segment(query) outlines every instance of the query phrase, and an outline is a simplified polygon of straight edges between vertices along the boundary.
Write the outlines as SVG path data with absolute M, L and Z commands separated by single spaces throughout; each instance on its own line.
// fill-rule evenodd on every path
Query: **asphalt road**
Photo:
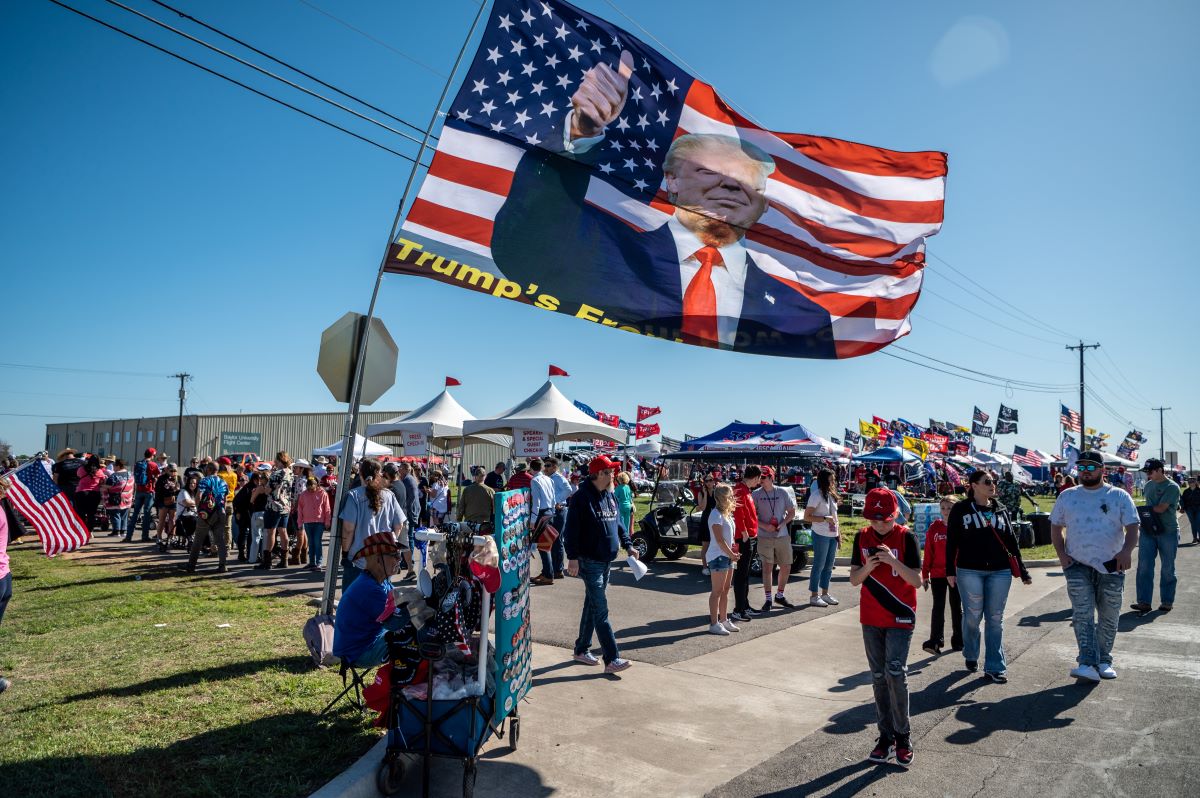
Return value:
M 1067 677 L 1076 651 L 1065 588 L 1059 588 L 1030 606 L 1016 624 L 1007 624 L 1005 635 L 1010 683 L 996 686 L 963 670 L 961 656 L 950 654 L 930 661 L 919 652 L 909 662 L 921 661 L 911 675 L 913 738 L 917 758 L 909 771 L 864 762 L 876 736 L 873 707 L 869 703 L 832 716 L 825 727 L 707 794 L 712 798 L 831 796 L 987 796 L 992 797 L 1200 796 L 1200 546 L 1181 546 L 1177 560 L 1179 583 L 1175 610 L 1140 617 L 1127 609 L 1122 616 L 1113 656 L 1119 679 L 1088 686 Z M 1132 572 L 1126 579 L 1125 607 L 1134 601 Z

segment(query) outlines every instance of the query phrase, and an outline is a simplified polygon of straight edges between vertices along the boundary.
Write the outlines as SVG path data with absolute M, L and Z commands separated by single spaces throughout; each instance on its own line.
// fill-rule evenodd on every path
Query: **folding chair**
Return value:
M 359 669 L 347 662 L 342 662 L 339 669 L 339 673 L 342 679 L 344 688 L 322 711 L 319 715 L 324 716 L 344 697 L 349 701 L 351 705 L 361 713 L 366 713 L 366 708 L 362 696 L 362 690 L 366 687 L 364 677 L 370 670 L 369 668 Z M 350 677 L 348 685 L 347 678 L 348 673 Z M 349 695 L 353 690 L 353 696 Z

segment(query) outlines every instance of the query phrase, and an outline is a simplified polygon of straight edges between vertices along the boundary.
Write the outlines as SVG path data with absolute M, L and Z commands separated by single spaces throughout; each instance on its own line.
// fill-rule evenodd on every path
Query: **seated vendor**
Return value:
M 381 623 L 378 619 L 383 614 L 393 589 L 390 578 L 396 571 L 401 560 L 401 548 L 391 532 L 378 532 L 367 537 L 352 559 L 362 558 L 365 562 L 363 577 L 355 580 L 342 595 L 336 611 L 333 647 L 333 654 L 343 662 L 363 668 L 379 665 L 387 659 L 388 650 L 385 633 L 408 623 L 408 619 L 393 615 Z

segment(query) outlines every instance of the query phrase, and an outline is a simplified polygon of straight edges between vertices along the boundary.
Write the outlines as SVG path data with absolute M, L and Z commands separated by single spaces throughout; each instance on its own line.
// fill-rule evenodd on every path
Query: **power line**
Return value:
M 1141 394 L 1133 387 L 1135 383 L 1126 376 L 1112 357 L 1107 354 L 1107 352 L 1102 351 L 1101 354 L 1112 366 L 1118 375 L 1124 380 L 1124 384 L 1128 386 L 1131 395 L 1141 399 L 1144 404 L 1148 405 L 1152 402 L 1148 398 Z
M 1007 384 L 1020 385 L 1027 387 L 1042 389 L 1051 389 L 1058 391 L 1075 388 L 1075 384 L 1058 384 L 1040 383 L 1015 379 L 976 370 L 965 367 L 923 354 L 893 343 L 894 348 L 925 359 L 950 367 L 988 378 L 1001 381 Z
M 89 391 L 85 397 L 80 393 L 55 393 L 28 391 L 18 391 L 3 389 L 0 393 L 6 394 L 43 397 L 55 397 L 81 399 L 79 398 L 130 401 L 146 401 L 159 402 L 172 400 L 148 397 L 110 396 L 93 394 Z M 159 377 L 163 375 L 153 375 Z
M 1023 310 L 1012 303 L 996 295 L 994 290 L 983 285 L 950 263 L 946 259 L 935 253 L 929 252 L 928 254 L 952 270 L 966 280 L 988 293 L 990 300 L 998 302 L 1011 308 L 1027 318 L 1029 322 L 1036 324 L 1052 334 L 1059 335 L 1068 339 L 1073 339 L 1077 337 L 1051 325 L 1043 320 L 1036 317 Z
M 0 363 L 0 367 L 25 369 L 54 372 L 85 374 L 98 374 L 133 377 L 160 378 L 166 375 L 158 373 L 106 370 L 61 367 L 31 364 L 11 363 Z
M 1008 326 L 985 315 L 975 315 L 974 320 L 987 323 L 1008 331 L 1031 339 L 1037 341 L 1057 346 L 1062 343 L 1058 340 L 1053 340 L 1037 336 L 1025 331 Z M 955 307 L 959 307 L 961 303 L 951 298 L 939 293 L 928 287 L 922 287 L 921 294 L 930 294 L 943 300 Z
M 374 140 L 350 130 L 322 117 L 235 79 L 216 70 L 201 64 L 171 50 L 73 7 L 59 0 L 47 0 L 52 3 L 75 14 L 208 73 L 234 84 L 254 94 L 285 107 L 311 119 L 410 162 L 415 163 L 415 159 Z
M 104 0 L 109 3 L 173 33 L 282 83 L 378 127 L 415 143 L 419 143 L 419 139 L 403 131 L 399 130 L 285 78 L 264 68 L 254 64 L 231 53 L 122 3 L 117 0 Z M 414 125 L 398 120 L 415 129 Z M 157 0 L 150 0 L 168 8 Z
M 321 14 L 382 47 L 423 68 L 438 77 L 447 78 L 445 74 L 409 55 L 389 44 L 318 6 L 308 0 L 297 0 L 302 4 Z M 477 7 L 478 3 L 471 3 Z
M 971 334 L 924 315 L 913 312 L 913 317 L 919 319 L 923 322 L 941 327 L 960 336 L 973 340 L 990 347 L 1012 354 L 1018 354 L 1021 358 L 1038 360 L 1061 366 L 1063 361 L 1046 357 L 1020 352 L 1014 352 L 1011 347 L 1002 346 L 986 339 Z
M 903 357 L 888 351 L 881 350 L 879 354 L 906 362 L 914 365 L 961 379 L 993 387 L 999 387 L 1017 391 L 1035 393 L 1052 393 L 1057 394 L 1062 392 L 1055 390 L 1045 390 L 993 382 L 950 371 L 918 361 Z
M 423 129 L 357 96 L 335 86 L 290 63 L 276 57 L 252 45 L 247 42 L 171 6 L 161 0 L 150 0 L 155 4 L 177 14 L 181 17 L 236 43 L 243 47 L 317 83 L 326 88 L 331 90 L 418 132 L 423 133 Z

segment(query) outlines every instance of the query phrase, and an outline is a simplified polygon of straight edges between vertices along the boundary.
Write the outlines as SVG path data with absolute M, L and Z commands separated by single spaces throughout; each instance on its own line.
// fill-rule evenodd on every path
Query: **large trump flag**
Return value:
M 431 165 L 389 256 L 387 271 L 417 275 L 635 333 L 708 347 L 790 357 L 845 358 L 873 352 L 906 335 L 922 283 L 925 238 L 939 231 L 942 221 L 947 156 L 939 152 L 899 152 L 825 137 L 767 131 L 737 112 L 710 87 L 632 35 L 565 2 L 494 0 L 477 53 L 449 109 Z

